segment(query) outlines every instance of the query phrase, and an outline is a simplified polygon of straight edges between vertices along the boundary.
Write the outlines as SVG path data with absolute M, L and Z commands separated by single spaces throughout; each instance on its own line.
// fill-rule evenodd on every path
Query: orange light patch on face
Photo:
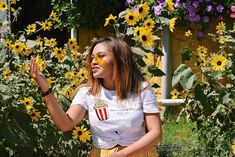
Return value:
M 106 63 L 107 62 L 103 59 L 104 55 L 105 54 L 99 53 L 95 54 L 94 53 L 94 58 L 96 62 L 100 67 L 104 67 L 104 66 Z

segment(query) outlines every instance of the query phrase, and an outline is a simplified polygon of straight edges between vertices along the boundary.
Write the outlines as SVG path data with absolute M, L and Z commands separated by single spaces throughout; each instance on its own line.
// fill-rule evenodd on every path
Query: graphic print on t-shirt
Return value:
M 108 105 L 103 101 L 99 99 L 97 100 L 96 101 L 94 107 L 96 114 L 99 120 L 103 121 L 108 119 Z

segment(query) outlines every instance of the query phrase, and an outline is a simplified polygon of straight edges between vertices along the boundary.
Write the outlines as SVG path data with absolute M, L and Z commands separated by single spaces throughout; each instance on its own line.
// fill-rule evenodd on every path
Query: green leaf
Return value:
M 134 31 L 134 28 L 132 27 L 128 27 L 126 31 L 126 35 L 129 35 L 127 36 L 133 35 Z
M 154 35 L 153 38 L 155 40 L 161 40 L 161 38 L 156 35 Z
M 5 85 L 2 85 L 1 83 L 0 88 L 0 102 L 4 104 L 8 103 L 12 98 L 13 96 L 11 91 L 9 87 Z
M 179 82 L 182 75 L 182 72 L 188 68 L 185 64 L 182 64 L 174 71 L 172 81 L 172 85 L 173 87 Z
M 181 57 L 183 64 L 185 61 L 189 61 L 191 59 L 192 55 L 192 51 L 188 48 L 182 48 L 181 51 Z
M 155 76 L 162 76 L 166 74 L 162 71 L 162 70 L 157 67 L 153 65 L 149 65 L 151 66 L 148 66 L 148 71 L 154 75 Z
M 16 144 L 21 146 L 22 147 L 33 147 L 32 139 L 27 135 L 27 134 L 20 126 L 15 120 L 10 121 L 4 128 L 1 128 L 0 133 L 5 139 L 8 142 L 12 144 Z
M 58 99 L 64 107 L 68 107 L 70 103 L 70 101 L 65 97 L 67 96 L 62 95 L 64 94 L 58 93 Z
M 153 53 L 154 53 L 160 56 L 164 56 L 163 52 L 162 51 L 158 49 L 154 49 Z
M 1 157 L 9 157 L 9 155 L 5 148 L 4 147 L 0 145 L 0 153 Z
M 129 10 L 123 10 L 125 11 L 120 12 L 118 16 L 120 18 L 124 18 L 128 11 L 129 13 Z
M 27 40 L 26 42 L 27 48 L 31 49 L 31 48 L 35 47 L 38 43 L 34 40 Z
M 182 80 L 180 80 L 181 85 L 186 89 L 191 89 L 195 80 L 196 80 L 196 75 L 195 74 L 191 75 L 193 73 L 188 73 L 187 77 L 186 75 Z
M 156 83 L 155 83 L 151 86 L 154 88 L 159 88 L 160 86 Z
M 132 52 L 140 56 L 144 57 L 146 53 L 145 51 L 140 48 L 136 47 L 131 47 Z
M 57 136 L 57 135 L 53 133 L 48 133 L 48 131 L 42 145 L 43 147 L 44 152 L 47 152 L 56 142 L 59 138 L 59 136 Z

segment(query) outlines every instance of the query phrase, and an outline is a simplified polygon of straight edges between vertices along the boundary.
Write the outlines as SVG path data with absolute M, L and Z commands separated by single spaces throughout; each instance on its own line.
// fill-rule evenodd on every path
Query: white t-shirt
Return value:
M 109 149 L 118 144 L 122 146 L 127 146 L 137 141 L 144 136 L 145 132 L 144 117 L 144 113 L 158 113 L 157 101 L 153 91 L 151 87 L 148 87 L 143 90 L 139 96 L 131 96 L 127 99 L 123 101 L 118 101 L 114 90 L 108 90 L 102 87 L 100 97 L 94 96 L 88 92 L 90 87 L 86 86 L 87 87 L 81 87 L 75 96 L 73 100 L 71 105 L 80 105 L 84 107 L 88 111 L 88 115 L 92 137 L 93 145 L 97 148 Z M 145 88 L 148 84 L 144 81 L 143 85 Z

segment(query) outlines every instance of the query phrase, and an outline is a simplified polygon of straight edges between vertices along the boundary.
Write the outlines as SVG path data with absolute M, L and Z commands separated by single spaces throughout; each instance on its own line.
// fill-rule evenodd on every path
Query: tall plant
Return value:
M 234 69 L 235 59 L 234 53 L 235 47 L 235 41 L 234 37 L 235 27 L 231 29 L 227 28 L 225 23 L 221 20 L 216 27 L 216 34 L 210 34 L 210 35 L 214 41 L 218 42 L 218 47 L 209 51 L 205 45 L 200 45 L 195 48 L 192 44 L 182 50 L 183 61 L 191 60 L 194 59 L 195 63 L 198 68 L 196 73 L 189 67 L 185 64 L 181 64 L 174 73 L 173 78 L 173 86 L 175 86 L 186 95 L 186 101 L 182 106 L 182 112 L 185 113 L 190 120 L 196 123 L 197 127 L 199 143 L 200 142 L 199 155 L 214 156 L 233 156 L 235 152 L 234 146 L 235 134 L 235 87 L 234 89 L 235 81 L 235 67 Z M 186 35 L 192 43 L 191 38 L 192 34 L 188 31 Z
M 41 71 L 46 75 L 55 95 L 61 103 L 61 107 L 65 110 L 69 107 L 76 87 L 80 84 L 86 81 L 86 72 L 84 66 L 84 61 L 85 53 L 79 51 L 79 47 L 76 39 L 69 39 L 68 43 L 65 43 L 63 47 L 59 47 L 55 38 L 39 37 L 33 40 L 32 35 L 39 31 L 50 31 L 57 22 L 58 18 L 56 11 L 52 11 L 49 17 L 43 21 L 37 21 L 29 25 L 23 30 L 15 34 L 3 30 L 4 37 L 1 38 L 0 49 L 0 126 L 0 152 L 1 156 L 81 156 L 87 156 L 90 147 L 91 135 L 87 121 L 84 121 L 69 132 L 63 133 L 57 130 L 48 114 L 43 100 L 37 85 L 30 76 L 29 69 L 29 62 L 32 57 L 36 59 Z M 7 11 L 9 8 L 6 3 L 0 2 L 0 11 Z M 16 10 L 11 8 L 16 19 L 18 14 L 14 14 Z M 12 5 L 17 2 L 12 0 Z

